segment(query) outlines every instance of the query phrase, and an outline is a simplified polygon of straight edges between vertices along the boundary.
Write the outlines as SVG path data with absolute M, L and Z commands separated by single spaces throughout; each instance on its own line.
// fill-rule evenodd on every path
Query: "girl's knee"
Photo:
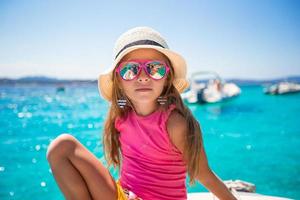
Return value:
M 75 147 L 77 141 L 75 137 L 69 134 L 65 133 L 62 134 L 58 136 L 49 144 L 46 155 L 48 161 L 50 161 L 57 158 L 60 158 L 67 155 L 72 152 Z

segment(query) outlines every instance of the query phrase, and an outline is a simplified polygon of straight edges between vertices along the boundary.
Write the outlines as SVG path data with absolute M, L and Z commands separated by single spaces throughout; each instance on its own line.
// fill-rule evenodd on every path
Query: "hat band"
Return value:
M 121 49 L 117 54 L 115 57 L 115 59 L 118 57 L 121 52 L 130 47 L 138 45 L 148 45 L 159 46 L 163 48 L 165 48 L 165 47 L 158 43 L 152 40 L 139 40 L 128 44 Z

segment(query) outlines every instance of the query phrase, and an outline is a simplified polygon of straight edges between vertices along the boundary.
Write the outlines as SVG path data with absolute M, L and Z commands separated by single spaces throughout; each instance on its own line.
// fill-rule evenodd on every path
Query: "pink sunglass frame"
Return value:
M 122 79 L 122 80 L 127 81 L 131 81 L 136 79 L 140 74 L 142 70 L 143 69 L 148 76 L 149 77 L 152 79 L 157 81 L 160 80 L 164 79 L 168 74 L 170 70 L 170 69 L 169 65 L 165 62 L 161 60 L 149 59 L 136 59 L 132 60 L 126 61 L 120 63 L 117 68 L 116 71 Z M 150 62 L 154 62 L 157 61 L 163 64 L 166 68 L 166 73 L 162 78 L 158 79 L 153 78 L 147 71 L 146 68 L 146 64 Z M 123 78 L 120 74 L 121 65 L 122 67 L 125 63 L 129 63 L 127 62 L 132 62 L 137 63 L 139 64 L 138 73 L 133 79 L 127 80 Z

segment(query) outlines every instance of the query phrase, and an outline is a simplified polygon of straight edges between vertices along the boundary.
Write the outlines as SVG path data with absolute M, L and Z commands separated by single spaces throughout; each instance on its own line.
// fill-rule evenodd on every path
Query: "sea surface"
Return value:
M 65 86 L 65 91 L 58 92 L 56 85 L 30 85 L 0 86 L 0 199 L 32 200 L 37 199 L 57 200 L 64 199 L 55 181 L 46 158 L 46 151 L 50 142 L 61 133 L 69 133 L 73 135 L 105 164 L 101 140 L 103 125 L 108 109 L 109 104 L 100 97 L 96 85 L 71 85 Z M 202 105 L 187 104 L 200 123 L 206 152 L 210 167 L 218 177 L 224 180 L 243 180 L 255 184 L 257 193 L 300 199 L 300 93 L 296 94 L 277 96 L 264 95 L 262 86 L 241 86 L 242 92 L 240 96 L 222 103 Z M 200 183 L 193 186 L 188 186 L 188 192 L 202 192 L 207 191 Z M 118 179 L 118 170 L 110 169 L 114 178 Z

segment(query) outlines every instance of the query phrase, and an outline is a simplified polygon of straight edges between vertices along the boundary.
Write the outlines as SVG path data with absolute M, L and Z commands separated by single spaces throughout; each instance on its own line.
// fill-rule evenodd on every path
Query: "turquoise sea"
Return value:
M 256 193 L 300 199 L 300 129 L 299 123 L 300 115 L 300 93 L 296 94 L 277 96 L 264 95 L 262 86 L 241 86 L 242 92 L 240 96 L 232 100 L 222 103 L 207 105 L 188 105 L 200 123 L 203 134 L 204 143 L 210 167 L 222 180 L 239 179 L 256 184 Z M 60 134 L 66 132 L 72 134 L 104 163 L 101 138 L 102 127 L 109 105 L 99 97 L 96 85 L 90 85 L 67 85 L 65 92 L 57 92 L 55 85 L 30 85 L 0 86 L 0 200 L 8 199 L 25 200 L 41 199 L 54 200 L 64 199 L 52 175 L 46 159 L 46 151 L 50 141 Z M 193 187 L 188 187 L 188 192 L 195 192 L 208 191 L 198 183 Z M 113 176 L 118 177 L 117 170 L 110 169 Z

